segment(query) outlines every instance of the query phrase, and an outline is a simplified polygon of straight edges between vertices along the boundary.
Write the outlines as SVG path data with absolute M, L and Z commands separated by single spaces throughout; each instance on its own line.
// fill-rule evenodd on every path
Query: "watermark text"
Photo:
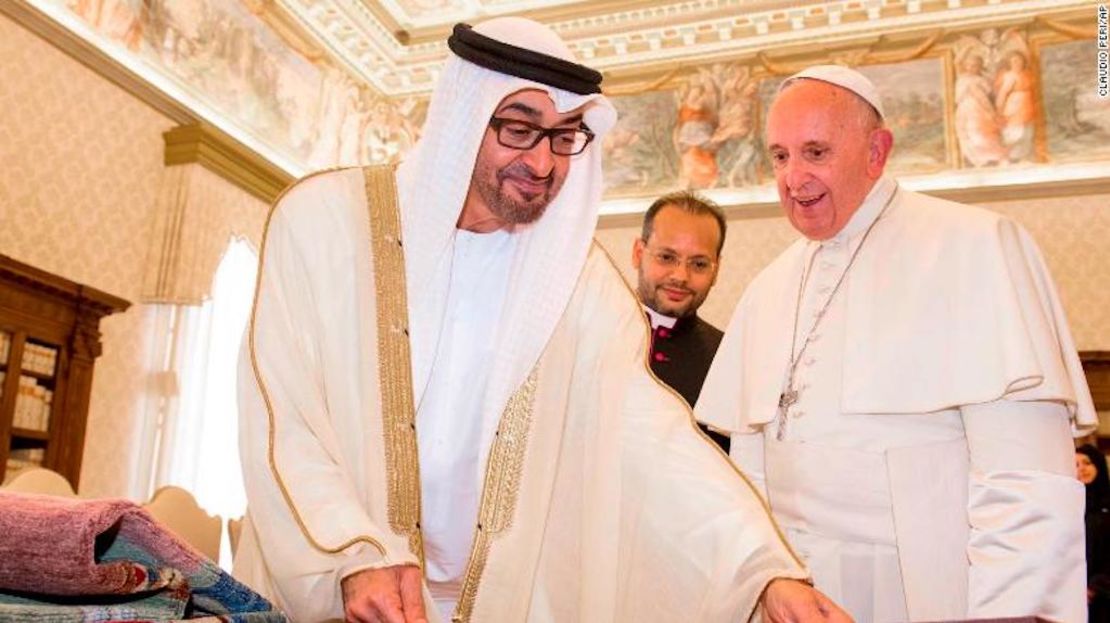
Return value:
M 1100 98 L 1110 97 L 1110 11 L 1106 3 L 1100 3 L 1097 8 L 1096 63 L 1096 91 Z

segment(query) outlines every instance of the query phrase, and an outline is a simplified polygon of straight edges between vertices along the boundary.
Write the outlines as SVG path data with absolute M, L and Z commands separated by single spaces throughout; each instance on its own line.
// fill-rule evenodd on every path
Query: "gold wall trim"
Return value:
M 1110 176 L 1076 180 L 1059 180 L 1021 184 L 989 185 L 974 187 L 916 191 L 924 194 L 971 205 L 980 205 L 1003 201 L 1038 199 L 1053 199 L 1089 195 L 1110 194 Z M 728 221 L 737 221 L 783 217 L 778 201 L 743 204 L 721 205 Z M 631 213 L 600 215 L 597 229 L 613 229 L 642 226 L 643 211 Z M 646 209 L 653 197 L 646 197 L 644 204 Z
M 423 565 L 424 559 L 421 525 L 421 489 L 412 381 L 405 271 L 400 214 L 393 165 L 383 165 L 363 168 L 372 247 L 376 301 L 377 340 L 382 425 L 388 492 L 387 502 L 389 523 L 394 533 L 407 537 L 410 549 Z
M 169 166 L 181 164 L 198 163 L 233 184 L 266 202 L 273 202 L 285 187 L 295 179 L 283 170 L 213 126 L 199 122 L 173 128 L 163 134 L 165 146 L 164 165 Z
M 519 493 L 529 432 L 533 418 L 538 372 L 538 365 L 508 401 L 495 434 L 487 463 L 474 541 L 463 580 L 460 599 L 451 621 L 457 623 L 470 621 L 482 576 L 486 566 L 493 540 L 511 527 Z

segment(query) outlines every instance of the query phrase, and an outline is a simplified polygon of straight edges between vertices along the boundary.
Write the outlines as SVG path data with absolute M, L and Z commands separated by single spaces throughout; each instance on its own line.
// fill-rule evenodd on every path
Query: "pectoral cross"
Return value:
M 797 402 L 798 396 L 798 392 L 791 388 L 789 388 L 780 395 L 778 406 L 784 411 Z
M 789 387 L 780 394 L 779 402 L 778 425 L 776 433 L 776 439 L 781 442 L 785 436 L 788 413 L 789 408 L 798 401 L 798 392 L 791 387 Z

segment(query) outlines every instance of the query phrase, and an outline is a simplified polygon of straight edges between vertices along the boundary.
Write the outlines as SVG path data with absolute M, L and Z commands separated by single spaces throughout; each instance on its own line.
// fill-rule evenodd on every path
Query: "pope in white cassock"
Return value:
M 607 256 L 591 242 L 602 184 L 599 140 L 615 121 L 615 110 L 600 93 L 600 74 L 574 63 L 567 47 L 552 31 L 526 19 L 500 18 L 473 28 L 457 25 L 421 139 L 399 168 L 346 169 L 309 176 L 279 198 L 267 221 L 255 304 L 241 362 L 241 443 L 249 510 L 235 564 L 237 576 L 275 600 L 294 620 L 543 622 L 746 621 L 754 614 L 775 621 L 847 620 L 842 611 L 801 580 L 808 577 L 750 485 L 695 427 L 684 402 L 650 375 L 646 358 L 648 332 L 640 307 Z
M 790 543 L 811 569 L 816 585 L 860 621 L 928 621 L 1034 615 L 1055 621 L 1084 621 L 1086 616 L 1083 521 L 1084 491 L 1074 476 L 1072 434 L 1088 432 L 1097 424 L 1088 389 L 1053 283 L 1032 238 L 1019 226 L 1001 215 L 910 192 L 882 173 L 893 145 L 876 89 L 863 75 L 843 67 L 820 65 L 786 80 L 767 116 L 766 144 L 787 219 L 803 236 L 754 279 L 738 304 L 697 405 L 698 418 L 732 434 L 731 456 L 764 492 Z

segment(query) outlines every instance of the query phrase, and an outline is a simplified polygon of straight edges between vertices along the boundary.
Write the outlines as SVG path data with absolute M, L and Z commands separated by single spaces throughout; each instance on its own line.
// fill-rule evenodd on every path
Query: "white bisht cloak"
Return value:
M 648 330 L 637 302 L 608 257 L 595 246 L 589 253 L 570 300 L 536 366 L 505 407 L 488 464 L 476 540 L 461 604 L 473 621 L 737 621 L 749 618 L 766 583 L 774 577 L 804 578 L 806 574 L 782 540 L 760 497 L 695 426 L 685 402 L 650 375 L 647 359 Z M 236 562 L 237 575 L 272 598 L 296 620 L 315 621 L 342 617 L 339 578 L 354 569 L 418 562 L 408 537 L 390 527 L 397 510 L 418 513 L 418 498 L 391 499 L 391 479 L 416 472 L 415 455 L 388 462 L 383 430 L 383 379 L 397 383 L 406 372 L 379 368 L 378 337 L 396 327 L 376 321 L 375 264 L 361 170 L 353 169 L 308 178 L 288 192 L 273 211 L 267 230 L 251 349 L 246 350 L 239 378 L 244 390 L 241 441 L 250 511 Z
M 475 541 L 456 618 L 479 621 L 734 621 L 749 616 L 769 578 L 806 576 L 748 483 L 696 431 L 684 402 L 653 379 L 646 364 L 647 329 L 639 307 L 611 264 L 590 242 L 602 186 L 599 143 L 574 159 L 562 190 L 538 222 L 519 232 L 484 403 L 490 446 Z M 598 143 L 616 119 L 612 107 L 599 95 L 579 95 L 478 67 L 450 54 L 431 102 L 423 136 L 397 172 L 401 224 L 385 233 L 372 228 L 387 222 L 381 201 L 368 201 L 363 171 L 347 170 L 307 178 L 279 199 L 268 221 L 252 323 L 240 368 L 242 454 L 250 513 L 236 561 L 237 574 L 273 598 L 299 621 L 342 617 L 339 579 L 358 569 L 420 562 L 420 487 L 412 413 L 419 405 L 432 368 L 448 290 L 455 226 L 489 117 L 503 97 L 525 88 L 545 90 L 562 114 L 580 108 Z M 474 28 L 501 41 L 571 60 L 570 51 L 551 31 L 526 20 L 500 18 Z M 380 353 L 404 350 L 401 363 Z M 426 593 L 429 617 L 437 616 Z

